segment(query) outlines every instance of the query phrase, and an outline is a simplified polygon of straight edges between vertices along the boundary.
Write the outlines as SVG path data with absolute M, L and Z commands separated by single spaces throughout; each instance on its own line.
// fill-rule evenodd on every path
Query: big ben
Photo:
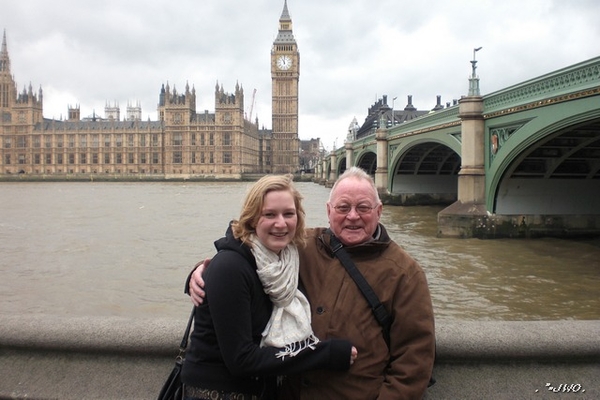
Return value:
M 285 0 L 283 11 L 279 20 L 279 30 L 271 51 L 272 99 L 272 173 L 296 173 L 299 167 L 298 109 L 299 65 L 300 57 L 292 29 L 292 21 L 288 11 L 287 0 Z

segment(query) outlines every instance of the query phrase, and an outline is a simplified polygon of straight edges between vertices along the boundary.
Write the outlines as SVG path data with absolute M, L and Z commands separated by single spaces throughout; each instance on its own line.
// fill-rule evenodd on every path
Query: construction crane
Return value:
M 255 98 L 257 90 L 256 87 L 253 91 L 253 93 L 250 108 L 248 120 L 251 122 L 252 122 L 252 118 L 253 110 L 255 102 Z

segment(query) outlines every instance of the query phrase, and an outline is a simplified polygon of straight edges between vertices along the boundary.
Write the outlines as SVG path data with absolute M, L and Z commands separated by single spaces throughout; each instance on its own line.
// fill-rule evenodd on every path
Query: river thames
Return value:
M 0 183 L 0 313 L 21 314 L 53 314 L 79 316 L 173 317 L 180 318 L 188 313 L 191 302 L 183 292 L 184 280 L 195 262 L 214 253 L 212 242 L 223 234 L 229 220 L 237 217 L 245 193 L 251 183 L 242 182 L 210 183 L 152 183 L 60 182 L 56 183 Z M 428 277 L 437 319 L 488 320 L 570 320 L 600 319 L 600 240 L 524 239 L 441 239 L 436 237 L 436 214 L 444 207 L 408 207 L 384 206 L 382 221 L 394 239 L 422 265 Z M 297 183 L 305 198 L 308 226 L 327 226 L 325 204 L 330 190 L 313 183 Z

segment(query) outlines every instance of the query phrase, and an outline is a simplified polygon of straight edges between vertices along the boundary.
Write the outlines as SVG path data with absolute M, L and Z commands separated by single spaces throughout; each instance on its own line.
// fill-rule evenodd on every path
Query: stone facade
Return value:
M 232 93 L 228 93 L 218 82 L 215 88 L 215 111 L 196 111 L 196 91 L 187 84 L 181 94 L 173 87 L 163 85 L 159 94 L 157 121 L 141 121 L 141 104 L 128 104 L 126 117 L 121 119 L 119 105 L 106 103 L 105 118 L 96 115 L 82 119 L 79 106 L 69 106 L 66 121 L 43 118 L 43 93 L 41 88 L 36 93 L 31 86 L 19 94 L 11 70 L 5 32 L 0 57 L 0 176 L 28 175 L 39 176 L 99 178 L 104 175 L 119 178 L 127 178 L 240 179 L 247 175 L 269 173 L 294 173 L 299 172 L 298 105 L 299 54 L 293 37 L 291 20 L 285 3 L 279 23 L 279 34 L 272 47 L 271 58 L 273 119 L 272 130 L 258 129 L 258 120 L 253 122 L 246 120 L 244 112 L 244 91 L 239 82 Z

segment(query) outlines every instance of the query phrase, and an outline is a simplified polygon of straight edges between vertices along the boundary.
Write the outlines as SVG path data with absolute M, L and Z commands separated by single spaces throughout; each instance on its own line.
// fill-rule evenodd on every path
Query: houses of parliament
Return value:
M 313 139 L 301 145 L 298 135 L 298 107 L 299 53 L 292 29 L 292 22 L 285 0 L 278 31 L 271 50 L 272 104 L 272 129 L 259 129 L 257 120 L 247 121 L 244 111 L 244 89 L 238 83 L 231 94 L 217 83 L 215 87 L 215 111 L 196 112 L 196 91 L 187 85 L 181 94 L 168 85 L 163 85 L 158 96 L 157 121 L 142 121 L 140 104 L 128 104 L 125 117 L 121 118 L 119 106 L 107 103 L 104 117 L 81 118 L 79 107 L 68 107 L 68 117 L 64 120 L 43 118 L 43 90 L 34 91 L 31 85 L 19 93 L 11 71 L 5 31 L 0 56 L 0 176 L 29 175 L 43 178 L 94 177 L 109 176 L 117 178 L 133 177 L 199 179 L 243 179 L 246 175 L 276 173 L 297 173 L 301 167 L 300 152 L 303 147 L 319 148 L 319 139 Z

